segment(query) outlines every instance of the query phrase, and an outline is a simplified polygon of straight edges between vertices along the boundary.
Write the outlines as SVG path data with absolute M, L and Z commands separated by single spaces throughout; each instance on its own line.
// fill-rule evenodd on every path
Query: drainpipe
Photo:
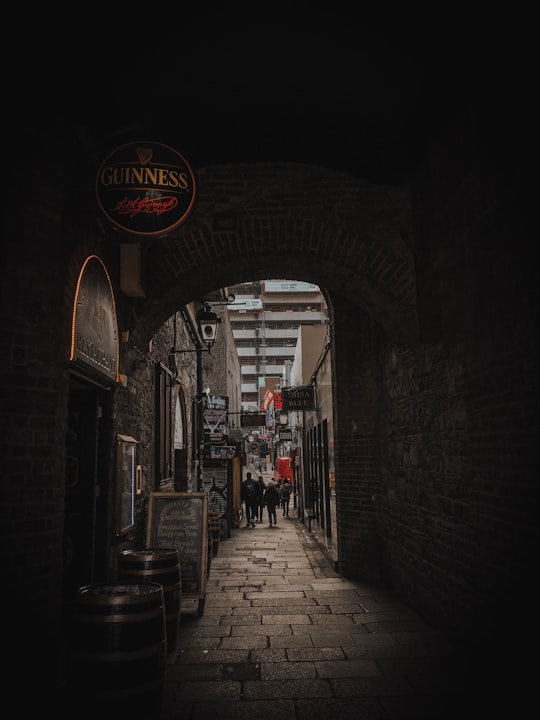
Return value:
M 204 419 L 203 412 L 204 408 L 203 399 L 203 380 L 202 375 L 203 371 L 202 362 L 202 348 L 199 346 L 196 353 L 197 393 L 196 404 L 196 408 L 198 424 L 198 458 L 197 481 L 197 491 L 201 492 L 203 481 L 204 438 Z

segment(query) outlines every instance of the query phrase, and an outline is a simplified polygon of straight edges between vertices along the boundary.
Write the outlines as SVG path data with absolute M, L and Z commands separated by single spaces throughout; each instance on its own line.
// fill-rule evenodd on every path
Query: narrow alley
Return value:
M 348 581 L 335 572 L 325 553 L 297 517 L 285 518 L 278 507 L 278 527 L 269 527 L 267 516 L 253 528 L 234 528 L 231 537 L 220 541 L 218 553 L 211 561 L 204 612 L 199 618 L 187 602 L 183 603 L 177 652 L 170 653 L 166 673 L 162 720 L 248 719 L 315 720 L 358 720 L 362 718 L 391 720 L 419 718 L 478 717 L 475 698 L 485 706 L 481 696 L 471 691 L 477 687 L 478 672 L 471 673 L 463 652 L 391 594 L 371 584 Z

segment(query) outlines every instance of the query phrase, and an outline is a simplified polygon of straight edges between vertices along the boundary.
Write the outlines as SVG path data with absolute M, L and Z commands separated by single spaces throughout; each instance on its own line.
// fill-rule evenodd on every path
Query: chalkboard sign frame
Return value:
M 208 541 L 208 494 L 204 492 L 152 492 L 149 498 L 149 510 L 147 528 L 147 547 L 174 547 L 178 549 L 182 580 L 182 599 L 198 599 L 198 614 L 202 614 L 206 592 Z M 168 523 L 167 529 L 163 523 Z

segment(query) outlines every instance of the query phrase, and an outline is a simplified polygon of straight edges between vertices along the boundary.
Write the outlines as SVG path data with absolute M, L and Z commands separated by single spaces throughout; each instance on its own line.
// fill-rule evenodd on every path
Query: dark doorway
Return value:
M 110 408 L 110 392 L 90 384 L 86 385 L 78 381 L 72 383 L 69 396 L 69 419 L 66 440 L 66 478 L 64 544 L 63 598 L 67 603 L 71 601 L 77 588 L 84 585 L 105 580 L 106 572 L 107 517 L 109 443 L 105 441 L 105 425 L 109 424 Z

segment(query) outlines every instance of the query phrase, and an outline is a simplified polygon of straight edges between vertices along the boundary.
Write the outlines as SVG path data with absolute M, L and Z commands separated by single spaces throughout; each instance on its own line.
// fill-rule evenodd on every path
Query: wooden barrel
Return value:
M 167 651 L 163 589 L 159 583 L 126 583 L 89 585 L 78 589 L 74 600 L 70 633 L 70 660 L 68 669 L 70 697 L 77 707 L 111 717 L 116 713 L 142 717 L 160 718 Z
M 168 654 L 176 650 L 181 612 L 181 599 L 182 595 L 181 572 L 178 550 L 170 548 L 146 548 L 139 550 L 126 550 L 119 555 L 118 574 L 119 580 L 142 583 L 146 582 L 162 584 L 163 588 L 165 610 Z
M 217 556 L 219 548 L 220 536 L 220 517 L 218 511 L 208 511 L 208 521 L 210 529 L 210 535 L 212 543 L 212 555 L 213 557 Z

